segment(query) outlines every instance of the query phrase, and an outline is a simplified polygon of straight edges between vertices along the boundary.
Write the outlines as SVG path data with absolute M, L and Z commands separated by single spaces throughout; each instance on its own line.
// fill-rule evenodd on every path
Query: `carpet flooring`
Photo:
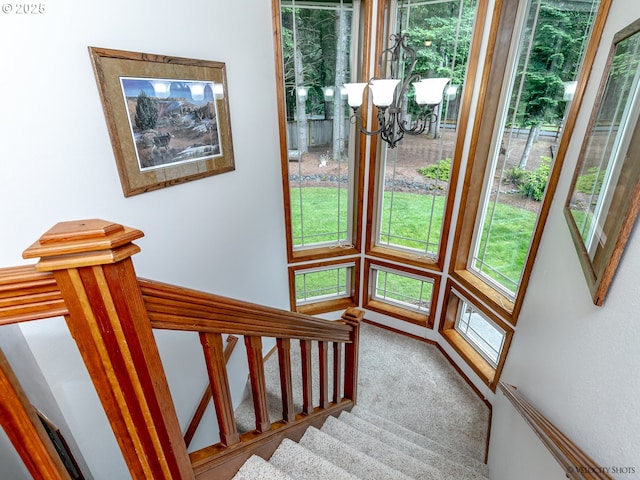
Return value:
M 490 410 L 435 346 L 368 324 L 361 324 L 358 394 L 357 405 L 351 413 L 343 412 L 338 420 L 330 416 L 320 430 L 310 428 L 299 443 L 284 441 L 268 462 L 253 457 L 236 476 L 237 480 L 253 478 L 297 478 L 301 479 L 326 478 L 397 478 L 480 479 L 488 475 L 484 461 Z M 264 362 L 271 420 L 281 419 L 280 409 L 277 355 L 272 355 Z M 254 417 L 252 404 L 249 395 L 236 411 L 236 420 L 241 431 L 253 430 Z M 300 365 L 299 348 L 292 342 L 292 365 L 294 378 L 298 378 Z M 294 383 L 294 401 L 301 402 L 301 387 Z M 314 386 L 314 395 L 317 399 L 318 387 Z

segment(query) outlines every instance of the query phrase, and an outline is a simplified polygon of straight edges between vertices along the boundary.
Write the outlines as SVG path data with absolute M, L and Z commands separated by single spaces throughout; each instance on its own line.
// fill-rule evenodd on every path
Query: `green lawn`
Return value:
M 484 261 L 484 265 L 476 264 L 483 272 L 509 289 L 514 287 L 508 280 L 518 284 L 529 247 L 536 219 L 536 213 L 503 204 L 497 204 L 491 230 L 485 228 L 481 239 L 478 257 Z M 428 251 L 434 251 L 440 240 L 440 230 L 444 208 L 444 197 L 407 193 L 393 193 L 393 215 L 389 212 L 390 192 L 385 192 L 380 241 L 394 245 L 407 247 L 424 251 L 427 241 L 431 246 Z M 347 213 L 347 190 L 340 189 L 340 222 L 335 212 L 338 204 L 338 190 L 334 188 L 307 187 L 300 189 L 292 189 L 291 201 L 294 244 L 301 245 L 300 239 L 303 232 L 306 240 L 305 244 L 317 242 L 336 241 L 338 231 L 342 232 L 342 240 L 346 239 Z M 300 197 L 305 208 L 300 211 Z M 432 218 L 432 228 L 427 227 Z

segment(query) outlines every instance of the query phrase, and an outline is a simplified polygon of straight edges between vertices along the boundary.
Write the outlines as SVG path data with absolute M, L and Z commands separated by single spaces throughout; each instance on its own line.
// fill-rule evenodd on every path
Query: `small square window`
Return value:
M 433 279 L 426 280 L 414 277 L 408 274 L 402 274 L 390 271 L 381 267 L 371 267 L 374 277 L 373 299 L 425 314 L 429 314 L 431 308 L 431 304 L 433 291 Z
M 465 300 L 460 303 L 459 309 L 454 328 L 470 343 L 477 352 L 495 368 L 497 367 L 501 351 L 504 344 L 506 334 L 503 330 L 485 316 L 472 305 Z

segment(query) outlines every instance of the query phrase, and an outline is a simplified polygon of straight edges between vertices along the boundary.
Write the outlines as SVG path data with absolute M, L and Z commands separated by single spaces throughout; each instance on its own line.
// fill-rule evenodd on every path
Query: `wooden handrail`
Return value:
M 27 258 L 40 258 L 36 265 L 0 269 L 0 325 L 57 317 L 64 317 L 100 399 L 131 474 L 133 478 L 176 479 L 229 479 L 251 454 L 271 455 L 282 438 L 298 439 L 309 425 L 319 426 L 329 416 L 351 408 L 356 402 L 359 328 L 364 312 L 352 308 L 345 311 L 340 320 L 335 322 L 136 277 L 131 257 L 140 250 L 132 241 L 144 235 L 139 230 L 100 220 L 58 223 L 22 254 Z M 153 328 L 194 332 L 199 335 L 208 372 L 210 389 L 220 432 L 220 442 L 188 454 L 153 333 Z M 7 361 L 0 361 L 0 383 L 6 386 L 5 402 L 10 408 L 0 408 L 0 424 L 5 429 L 18 429 L 9 436 L 28 469 L 41 464 L 41 469 L 31 470 L 37 478 L 66 478 L 52 446 L 35 421 L 28 402 Z M 223 335 L 243 335 L 248 360 L 256 420 L 256 430 L 240 434 L 235 423 L 222 339 Z M 263 364 L 262 337 L 275 337 L 279 358 L 283 416 L 281 421 L 270 422 Z M 300 341 L 305 365 L 302 374 L 304 389 L 302 411 L 295 410 L 292 387 L 291 339 Z M 320 399 L 318 406 L 313 403 L 311 375 L 319 375 Z M 319 372 L 312 372 L 311 343 L 317 341 Z M 333 382 L 329 381 L 329 358 L 333 357 Z M 210 401 L 205 394 L 204 407 Z
M 212 398 L 212 392 L 210 386 L 207 384 L 206 388 L 205 388 L 200 401 L 188 426 L 185 432 L 184 437 L 185 443 L 188 448 L 193 438 L 209 404 Z M 225 364 L 228 363 L 238 341 L 238 337 L 231 335 L 227 337 L 224 353 Z
M 499 388 L 536 434 L 564 470 L 568 478 L 579 480 L 591 480 L 595 479 L 606 480 L 614 478 L 606 473 L 606 469 L 601 466 L 592 459 L 540 412 L 513 386 L 500 381 Z
M 26 321 L 37 320 L 67 315 L 68 311 L 59 288 L 54 277 L 51 272 L 38 272 L 33 264 L 24 266 L 5 268 L 0 269 L 0 325 L 4 325 Z
M 152 327 L 160 329 L 181 330 L 240 335 L 304 339 L 320 341 L 349 342 L 352 327 L 342 322 L 329 322 L 306 315 L 251 303 L 217 295 L 145 279 L 138 279 Z

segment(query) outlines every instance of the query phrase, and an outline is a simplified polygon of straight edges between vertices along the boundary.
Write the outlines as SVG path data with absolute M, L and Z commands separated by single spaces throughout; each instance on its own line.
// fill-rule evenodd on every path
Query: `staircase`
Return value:
M 338 418 L 328 417 L 321 429 L 309 427 L 297 443 L 287 439 L 282 442 L 268 461 L 254 455 L 247 461 L 233 478 L 237 480 L 267 479 L 282 480 L 297 479 L 306 480 L 347 479 L 407 480 L 411 479 L 478 480 L 487 478 L 488 472 L 486 465 L 475 459 L 450 449 L 433 440 L 391 422 L 356 405 L 351 412 L 342 412 Z

